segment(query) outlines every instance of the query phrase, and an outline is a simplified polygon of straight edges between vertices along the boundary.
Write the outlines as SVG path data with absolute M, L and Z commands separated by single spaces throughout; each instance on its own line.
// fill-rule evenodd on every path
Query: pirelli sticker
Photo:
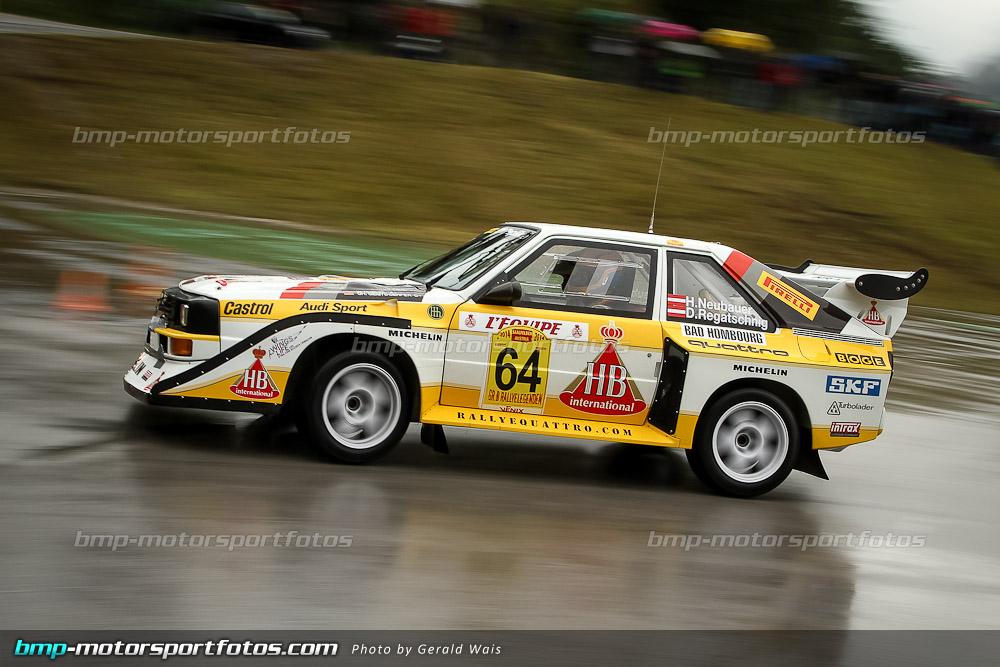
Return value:
M 819 305 L 817 303 L 766 271 L 762 271 L 757 283 L 762 288 L 810 320 L 814 319 L 819 309 Z
M 481 407 L 495 407 L 512 412 L 540 413 L 544 405 L 552 340 L 539 330 L 529 326 L 513 326 L 502 329 L 491 336 L 487 377 L 481 400 Z

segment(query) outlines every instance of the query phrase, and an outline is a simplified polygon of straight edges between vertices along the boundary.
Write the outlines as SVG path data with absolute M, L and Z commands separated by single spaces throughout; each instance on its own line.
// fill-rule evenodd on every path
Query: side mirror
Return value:
M 522 298 L 522 289 L 520 284 L 516 281 L 510 281 L 498 285 L 492 288 L 479 299 L 478 303 L 486 305 L 511 306 Z

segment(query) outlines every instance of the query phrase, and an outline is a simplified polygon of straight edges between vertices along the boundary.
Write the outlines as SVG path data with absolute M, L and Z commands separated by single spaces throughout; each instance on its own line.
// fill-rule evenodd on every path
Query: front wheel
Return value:
M 716 402 L 702 415 L 696 434 L 693 448 L 687 452 L 688 461 L 698 478 L 713 490 L 722 494 L 743 497 L 753 497 L 772 490 L 782 483 L 792 470 L 798 453 L 799 439 L 794 417 L 784 402 L 772 394 L 763 390 L 747 389 L 728 394 Z
M 299 422 L 301 429 L 321 453 L 337 461 L 348 463 L 368 463 L 385 455 L 396 446 L 407 428 L 409 419 L 409 398 L 405 382 L 396 367 L 382 356 L 373 354 L 343 353 L 326 362 L 313 378 L 303 404 Z

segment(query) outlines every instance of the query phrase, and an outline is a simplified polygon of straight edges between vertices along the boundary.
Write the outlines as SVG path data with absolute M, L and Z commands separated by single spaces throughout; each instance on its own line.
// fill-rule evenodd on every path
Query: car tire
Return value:
M 792 470 L 798 454 L 799 442 L 798 426 L 791 411 L 783 401 L 770 392 L 754 389 L 744 389 L 725 395 L 704 412 L 699 420 L 692 449 L 687 451 L 687 458 L 695 475 L 709 488 L 720 494 L 741 497 L 754 497 L 771 491 L 783 482 Z
M 389 453 L 398 443 L 408 427 L 410 412 L 410 397 L 405 381 L 397 368 L 382 355 L 344 352 L 328 360 L 312 378 L 300 402 L 296 420 L 300 431 L 322 455 L 337 462 L 359 464 L 372 462 Z

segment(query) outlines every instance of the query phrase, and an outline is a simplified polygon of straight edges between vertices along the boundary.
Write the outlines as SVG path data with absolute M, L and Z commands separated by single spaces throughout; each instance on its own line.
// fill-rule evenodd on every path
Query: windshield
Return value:
M 536 232 L 526 228 L 505 226 L 493 229 L 479 236 L 465 244 L 440 256 L 427 261 L 401 274 L 400 278 L 414 280 L 447 289 L 456 290 L 462 289 L 473 282 L 523 244 Z

